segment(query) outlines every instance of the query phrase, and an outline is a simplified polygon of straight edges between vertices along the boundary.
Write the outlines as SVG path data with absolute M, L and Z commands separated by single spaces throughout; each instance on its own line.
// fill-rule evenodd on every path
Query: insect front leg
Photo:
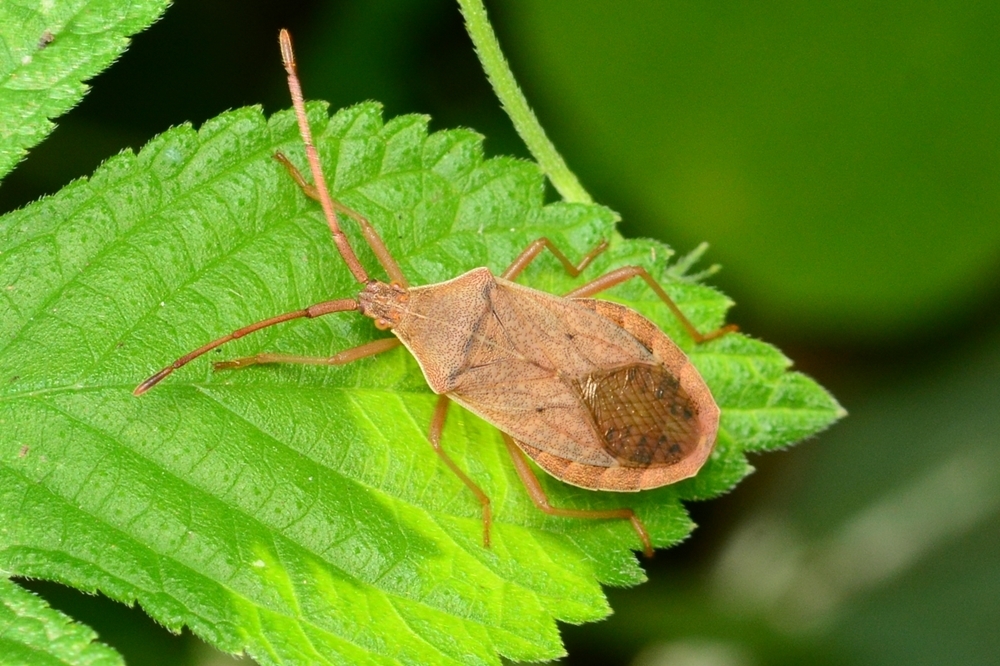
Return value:
M 738 330 L 738 326 L 730 324 L 704 334 L 699 332 L 657 281 L 641 266 L 625 266 L 614 270 L 565 294 L 566 298 L 585 298 L 606 290 L 635 277 L 641 277 L 671 310 L 691 336 L 697 344 L 709 341 Z
M 540 483 L 529 466 L 525 455 L 511 436 L 506 433 L 501 433 L 517 472 L 531 499 L 538 509 L 550 515 L 565 517 L 589 519 L 625 519 L 629 520 L 641 540 L 646 557 L 653 557 L 653 546 L 645 526 L 632 509 L 626 508 L 607 510 L 589 510 L 556 508 L 551 505 Z
M 213 363 L 213 370 L 241 369 L 252 365 L 280 363 L 293 364 L 322 365 L 332 366 L 342 365 L 387 351 L 399 346 L 401 342 L 395 337 L 377 340 L 344 350 L 331 357 L 315 357 L 275 353 L 262 353 L 251 356 Z
M 428 438 L 435 451 L 450 469 L 473 493 L 479 501 L 482 507 L 483 533 L 483 543 L 485 548 L 490 548 L 490 534 L 492 518 L 490 499 L 485 493 L 447 454 L 441 446 L 440 442 L 447 416 L 447 411 L 451 401 L 446 395 L 440 395 L 429 427 Z
M 410 286 L 401 270 L 372 224 L 362 215 L 331 197 L 329 200 L 334 210 L 351 218 L 359 225 L 368 244 L 385 270 L 391 280 L 405 287 Z M 274 159 L 283 165 L 290 175 L 306 196 L 318 202 L 322 202 L 322 198 L 316 186 L 308 182 L 296 166 L 282 152 L 278 152 L 273 155 Z
M 290 312 L 263 320 L 238 329 L 199 348 L 186 354 L 148 378 L 136 387 L 132 394 L 139 396 L 146 392 L 173 372 L 206 353 L 230 341 L 238 339 L 256 331 L 284 322 L 300 318 L 313 318 L 333 313 L 348 311 L 357 311 L 359 307 L 358 302 L 354 299 L 340 299 L 332 301 L 327 301 L 315 304 L 304 309 Z

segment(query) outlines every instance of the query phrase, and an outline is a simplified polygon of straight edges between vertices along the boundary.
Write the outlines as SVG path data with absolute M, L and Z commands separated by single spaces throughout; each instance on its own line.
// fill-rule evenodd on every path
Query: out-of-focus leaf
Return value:
M 95 641 L 97 635 L 89 628 L 74 622 L 61 613 L 50 608 L 43 600 L 6 578 L 0 577 L 0 663 L 9 664 L 84 666 L 111 666 L 125 664 L 120 656 L 108 647 Z
M 720 278 L 773 330 L 838 344 L 896 340 L 982 307 L 982 299 L 996 294 L 1000 253 L 1000 158 L 1000 14 L 985 2 L 793 3 L 732 2 L 721 5 L 704 3 L 528 0 L 497 7 L 516 69 L 525 77 L 546 125 L 582 179 L 609 200 L 622 201 L 629 231 L 667 238 L 681 247 L 710 239 L 714 258 L 727 268 Z

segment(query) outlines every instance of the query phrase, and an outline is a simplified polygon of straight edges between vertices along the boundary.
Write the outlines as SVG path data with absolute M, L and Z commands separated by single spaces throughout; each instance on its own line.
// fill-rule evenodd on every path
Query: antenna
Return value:
M 286 29 L 282 29 L 279 34 L 279 40 L 283 63 L 288 76 L 288 83 L 295 112 L 317 194 L 333 236 L 333 240 L 349 269 L 359 283 L 365 284 L 370 281 L 369 276 L 350 245 L 346 236 L 341 230 L 320 164 L 318 154 L 314 144 L 305 109 L 304 100 L 298 76 L 290 35 Z

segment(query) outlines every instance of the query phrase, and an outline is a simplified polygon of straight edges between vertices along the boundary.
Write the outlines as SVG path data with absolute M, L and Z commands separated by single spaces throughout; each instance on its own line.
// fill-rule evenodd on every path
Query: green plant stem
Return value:
M 544 131 L 517 83 L 504 56 L 486 13 L 482 0 L 458 0 L 467 28 L 481 63 L 504 109 L 531 153 L 564 201 L 583 203 L 593 203 L 592 198 L 569 168 Z

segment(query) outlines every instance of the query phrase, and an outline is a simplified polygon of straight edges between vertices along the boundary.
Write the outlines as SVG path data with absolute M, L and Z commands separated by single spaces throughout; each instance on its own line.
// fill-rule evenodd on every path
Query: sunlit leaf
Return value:
M 600 619 L 609 612 L 600 584 L 630 585 L 642 581 L 637 538 L 628 523 L 551 518 L 533 509 L 494 428 L 458 408 L 449 417 L 442 444 L 494 501 L 493 548 L 482 548 L 479 504 L 429 447 L 425 436 L 435 401 L 412 358 L 402 348 L 340 368 L 269 366 L 213 375 L 210 361 L 266 351 L 325 356 L 383 335 L 370 321 L 353 313 L 287 323 L 236 341 L 180 370 L 140 399 L 130 393 L 138 382 L 179 355 L 241 325 L 327 299 L 356 295 L 358 288 L 334 250 L 322 214 L 271 157 L 278 149 L 304 164 L 294 120 L 286 111 L 266 120 L 257 109 L 240 109 L 207 122 L 200 130 L 178 127 L 151 141 L 138 155 L 126 153 L 111 159 L 93 175 L 0 221 L 0 568 L 139 603 L 150 615 L 173 631 L 185 626 L 226 651 L 246 651 L 260 662 L 498 664 L 498 654 L 525 661 L 556 657 L 563 651 L 555 620 L 578 623 Z M 532 240 L 545 234 L 576 258 L 607 237 L 613 244 L 586 276 L 626 262 L 647 264 L 700 329 L 708 330 L 722 323 L 729 301 L 710 288 L 668 272 L 669 249 L 653 241 L 625 241 L 614 232 L 614 214 L 599 206 L 543 204 L 543 181 L 535 165 L 510 159 L 483 160 L 479 136 L 464 130 L 427 134 L 425 117 L 404 116 L 383 124 L 378 107 L 368 103 L 327 116 L 321 104 L 309 110 L 334 196 L 372 219 L 413 284 L 439 281 L 484 264 L 498 273 Z M 583 491 L 547 478 L 542 480 L 556 506 L 636 508 L 660 547 L 685 539 L 693 527 L 680 501 L 724 493 L 750 470 L 743 452 L 785 446 L 826 426 L 842 413 L 835 401 L 771 347 L 738 334 L 696 348 L 662 304 L 638 281 L 608 294 L 643 311 L 688 350 L 723 408 L 722 429 L 713 457 L 697 478 L 661 489 L 628 496 Z M 558 292 L 575 283 L 546 255 L 524 273 L 523 282 Z M 382 275 L 352 224 L 346 228 L 367 267 Z

